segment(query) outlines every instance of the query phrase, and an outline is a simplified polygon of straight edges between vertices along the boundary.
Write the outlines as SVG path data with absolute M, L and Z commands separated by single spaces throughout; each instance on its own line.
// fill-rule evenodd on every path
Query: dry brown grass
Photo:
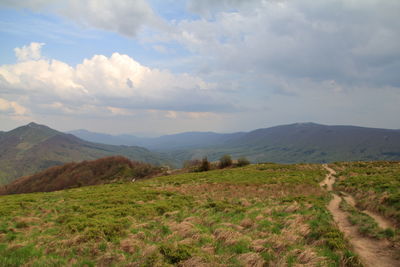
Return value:
M 106 252 L 108 253 L 105 253 L 99 257 L 97 262 L 97 266 L 101 267 L 105 267 L 112 266 L 113 263 L 116 262 L 121 262 L 125 260 L 125 256 L 122 254 L 117 254 Z
M 243 229 L 243 227 L 239 225 L 231 223 L 220 223 L 219 225 L 234 229 L 238 231 L 242 231 Z
M 15 217 L 14 220 L 16 223 L 24 223 L 28 224 L 39 223 L 41 222 L 41 219 L 37 217 Z
M 86 238 L 82 235 L 75 235 L 68 239 L 64 240 L 61 241 L 62 244 L 66 246 L 71 247 L 77 246 L 82 243 L 86 242 Z
M 138 239 L 136 235 L 129 235 L 127 238 L 120 241 L 120 247 L 124 252 L 132 254 L 138 251 L 142 244 L 142 242 Z
M 207 183 L 203 184 L 183 184 L 178 187 L 174 186 L 167 186 L 157 187 L 157 189 L 162 190 L 179 193 L 186 195 L 208 198 L 213 198 L 214 200 L 231 199 L 239 199 L 239 201 L 245 208 L 251 205 L 250 199 L 258 199 L 258 201 L 264 201 L 268 199 L 290 196 L 294 196 L 315 195 L 319 196 L 325 193 L 318 187 L 306 184 L 285 187 L 281 185 L 273 184 L 261 184 L 263 185 L 255 184 L 239 184 L 217 183 Z
M 173 235 L 178 235 L 183 238 L 189 238 L 196 234 L 197 230 L 196 232 L 194 225 L 192 223 L 185 221 L 184 221 L 180 223 L 172 222 L 168 224 L 169 227 L 173 232 L 172 236 Z
M 246 253 L 239 256 L 238 259 L 244 266 L 249 267 L 262 267 L 266 264 L 264 260 L 258 253 L 250 252 L 248 253 Z
M 295 200 L 292 204 L 287 207 L 286 207 L 284 211 L 290 213 L 297 211 L 301 208 L 299 204 L 298 204 Z
M 254 222 L 250 219 L 248 218 L 243 219 L 240 223 L 240 227 L 241 226 L 245 228 L 250 228 L 254 226 Z
M 215 265 L 207 263 L 201 258 L 199 257 L 193 257 L 178 264 L 179 267 L 210 267 L 215 266 Z
M 261 252 L 266 250 L 265 246 L 264 245 L 269 241 L 265 239 L 256 239 L 251 242 L 251 249 L 256 252 Z
M 324 258 L 317 255 L 317 253 L 310 248 L 307 248 L 303 250 L 298 249 L 293 252 L 295 254 L 297 254 L 297 261 L 301 264 L 307 266 L 321 266 L 321 262 L 325 261 L 324 260 Z
M 233 245 L 237 243 L 242 237 L 244 236 L 240 233 L 232 230 L 219 228 L 214 231 L 214 233 L 215 239 L 222 242 L 227 245 Z

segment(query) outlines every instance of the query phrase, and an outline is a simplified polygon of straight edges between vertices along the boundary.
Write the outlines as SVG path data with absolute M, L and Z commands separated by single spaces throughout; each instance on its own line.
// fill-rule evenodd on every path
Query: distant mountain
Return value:
M 92 142 L 117 145 L 135 145 L 145 147 L 151 150 L 158 151 L 164 151 L 183 150 L 206 147 L 220 144 L 239 137 L 245 134 L 240 132 L 238 133 L 223 134 L 211 132 L 188 132 L 176 134 L 166 135 L 158 137 L 150 138 L 137 137 L 133 135 L 123 134 L 125 135 L 111 135 L 100 133 L 96 133 L 81 129 L 68 132 L 82 139 Z
M 133 179 L 139 179 L 161 173 L 161 168 L 153 166 L 149 164 L 130 161 L 129 159 L 119 156 L 113 156 L 90 161 L 85 161 L 78 163 L 68 163 L 61 166 L 56 166 L 30 176 L 21 177 L 6 185 L 0 188 L 0 195 L 23 193 L 42 192 L 47 192 L 92 185 L 104 184 L 119 181 L 130 181 Z
M 68 133 L 73 135 L 84 140 L 92 142 L 99 143 L 114 145 L 122 145 L 135 146 L 133 145 L 141 146 L 143 140 L 146 140 L 146 138 L 142 138 L 131 135 L 126 134 L 122 135 L 112 135 L 100 133 L 92 132 L 82 129 L 77 130 L 69 131 Z
M 1 134 L 0 139 L 0 184 L 5 184 L 21 176 L 32 174 L 52 166 L 61 165 L 68 162 L 97 159 L 103 157 L 115 155 L 123 155 L 133 160 L 157 164 L 163 164 L 167 163 L 172 164 L 172 161 L 164 155 L 152 152 L 142 147 L 126 146 L 115 146 L 89 142 L 78 138 L 70 134 L 61 133 L 46 126 L 33 123 L 29 124 Z
M 252 162 L 263 162 L 267 161 L 285 163 L 308 162 L 314 162 L 316 163 L 338 161 L 349 161 L 396 160 L 400 160 L 400 130 L 395 130 L 371 128 L 352 126 L 329 126 L 312 123 L 298 123 L 255 130 L 225 142 L 218 146 L 213 146 L 187 151 L 176 151 L 171 155 L 181 159 L 188 158 L 198 158 L 204 156 L 208 156 L 210 160 L 217 160 L 222 154 L 230 154 L 234 157 L 247 156 Z
M 167 135 L 155 138 L 141 138 L 125 135 L 126 141 L 119 139 L 121 143 L 128 142 L 145 147 L 151 150 L 167 153 L 173 158 L 181 163 L 186 160 L 207 156 L 212 161 L 218 160 L 223 154 L 230 154 L 236 158 L 244 156 L 254 162 L 263 162 L 267 161 L 283 163 L 312 162 L 316 163 L 337 161 L 376 160 L 400 160 L 400 130 L 381 129 L 352 126 L 330 126 L 311 123 L 297 123 L 293 124 L 259 129 L 247 133 L 243 132 L 228 134 L 222 134 L 210 132 L 188 132 L 179 134 Z M 106 137 L 103 142 L 109 142 L 118 137 L 91 133 L 85 137 L 93 141 L 96 135 Z M 85 136 L 77 135 L 84 138 Z

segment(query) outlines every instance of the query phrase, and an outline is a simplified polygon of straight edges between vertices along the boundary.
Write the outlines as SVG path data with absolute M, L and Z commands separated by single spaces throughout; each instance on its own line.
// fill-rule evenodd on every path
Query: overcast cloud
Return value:
M 400 50 L 398 45 L 400 41 L 400 2 L 395 0 L 330 0 L 322 1 L 300 0 L 291 1 L 277 0 L 262 0 L 180 1 L 181 9 L 173 10 L 178 4 L 172 5 L 169 11 L 158 1 L 112 1 L 79 0 L 27 1 L 0 1 L 2 7 L 24 9 L 35 14 L 51 14 L 76 25 L 125 36 L 123 42 L 133 42 L 160 57 L 156 60 L 149 57 L 148 62 L 138 62 L 134 52 L 128 55 L 117 51 L 104 55 L 94 52 L 85 56 L 76 66 L 53 58 L 44 58 L 40 51 L 57 45 L 39 38 L 14 46 L 16 63 L 0 66 L 0 111 L 2 118 L 36 119 L 49 112 L 68 119 L 72 125 L 81 122 L 77 116 L 97 117 L 112 116 L 117 122 L 134 121 L 151 131 L 166 132 L 197 130 L 231 131 L 257 128 L 299 121 L 312 121 L 331 124 L 350 124 L 400 129 L 400 121 L 393 115 L 400 112 Z M 92 42 L 94 47 L 108 44 L 105 39 Z M 93 130 L 107 130 L 93 122 Z M 199 122 L 195 124 L 186 121 L 195 119 Z M 149 124 L 152 119 L 159 127 Z M 175 18 L 177 12 L 184 12 Z

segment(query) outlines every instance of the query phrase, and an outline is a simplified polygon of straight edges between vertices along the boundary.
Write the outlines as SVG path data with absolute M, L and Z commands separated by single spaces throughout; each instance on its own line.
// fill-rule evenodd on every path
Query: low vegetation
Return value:
M 400 162 L 351 162 L 347 163 L 341 163 L 333 164 L 332 166 L 337 172 L 337 176 L 339 178 L 335 185 L 335 189 L 352 194 L 357 200 L 357 206 L 362 209 L 367 209 L 378 213 L 392 220 L 395 224 L 400 225 Z
M 31 176 L 23 177 L 6 186 L 0 187 L 0 194 L 30 193 L 31 192 L 47 192 L 90 185 L 103 184 L 119 181 L 130 181 L 134 179 L 139 179 L 156 175 L 162 173 L 162 168 L 145 163 L 136 162 L 120 156 L 113 156 L 91 161 L 84 161 L 80 163 L 70 163 L 60 166 L 53 167 Z
M 378 225 L 376 221 L 368 215 L 362 212 L 348 204 L 344 199 L 340 204 L 340 208 L 345 211 L 349 213 L 348 219 L 351 224 L 357 226 L 360 234 L 373 238 L 380 239 L 387 238 L 392 239 L 395 235 L 395 231 L 389 228 L 387 229 L 381 229 Z
M 293 266 L 297 265 L 318 266 L 359 266 L 358 258 L 351 252 L 341 232 L 336 227 L 326 206 L 330 199 L 330 194 L 318 186 L 325 173 L 320 165 L 301 164 L 297 165 L 259 164 L 244 167 L 179 174 L 126 183 L 119 182 L 105 185 L 84 187 L 56 192 L 0 196 L 0 266 L 97 266 L 257 266 Z
M 226 154 L 227 155 L 222 156 L 219 161 L 219 168 L 223 169 L 224 168 L 232 166 L 232 163 L 233 165 L 232 159 L 230 155 Z
M 239 158 L 238 158 L 237 162 L 237 166 L 240 167 L 246 166 L 250 164 L 250 161 L 245 157 L 241 157 Z

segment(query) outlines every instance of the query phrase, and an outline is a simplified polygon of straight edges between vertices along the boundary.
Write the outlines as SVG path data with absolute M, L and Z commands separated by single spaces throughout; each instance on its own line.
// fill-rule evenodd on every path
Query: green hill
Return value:
M 122 183 L 85 187 L 55 192 L 0 196 L 0 266 L 292 266 L 296 265 L 315 266 L 358 266 L 358 261 L 325 207 L 331 196 L 318 185 L 326 173 L 320 165 L 294 165 L 260 164 L 246 167 L 167 176 L 127 183 Z
M 77 162 L 85 160 L 92 160 L 108 156 L 117 155 L 121 155 L 133 160 L 150 163 L 158 165 L 165 164 L 171 164 L 174 162 L 162 154 L 151 152 L 145 148 L 129 146 L 117 146 L 94 143 L 82 140 L 72 135 L 59 132 L 46 126 L 32 123 L 2 134 L 0 140 L 0 184 L 5 184 L 10 182 L 19 177 L 32 174 L 52 166 L 61 165 L 68 162 Z
M 113 156 L 90 161 L 85 161 L 78 163 L 68 163 L 61 166 L 52 167 L 46 170 L 30 176 L 21 177 L 6 185 L 0 188 L 0 194 L 9 194 L 39 192 L 47 192 L 72 188 L 91 185 L 105 184 L 120 181 L 130 181 L 156 175 L 162 173 L 162 169 L 146 163 L 134 162 L 126 158 L 119 156 Z

